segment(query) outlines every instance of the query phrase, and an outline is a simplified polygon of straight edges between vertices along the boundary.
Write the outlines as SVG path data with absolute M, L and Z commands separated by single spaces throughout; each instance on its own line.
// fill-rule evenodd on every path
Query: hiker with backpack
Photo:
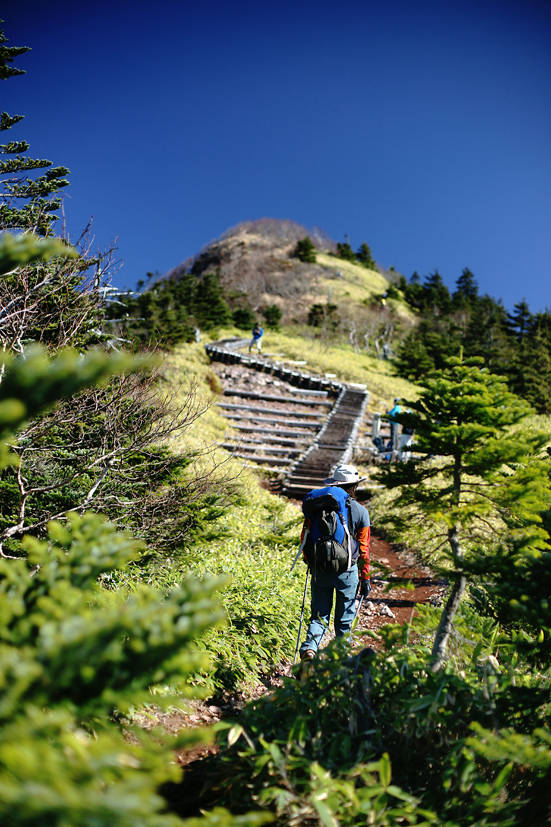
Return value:
M 355 500 L 357 485 L 367 477 L 360 477 L 355 465 L 338 465 L 331 477 L 323 481 L 324 487 L 308 492 L 303 501 L 303 511 L 305 518 L 301 536 L 301 551 L 311 574 L 311 617 L 305 639 L 300 648 L 301 661 L 309 660 L 314 657 L 328 628 L 333 603 L 335 599 L 334 625 L 336 637 L 340 637 L 350 632 L 355 615 L 355 602 L 358 591 L 363 598 L 370 593 L 369 563 L 370 522 L 368 510 Z

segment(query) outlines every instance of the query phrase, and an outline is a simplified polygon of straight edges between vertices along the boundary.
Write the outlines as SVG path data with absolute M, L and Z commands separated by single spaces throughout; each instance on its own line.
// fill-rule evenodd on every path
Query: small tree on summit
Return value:
M 303 239 L 298 241 L 294 250 L 293 256 L 306 263 L 316 263 L 316 259 L 315 248 L 310 238 L 308 236 Z
M 357 262 L 356 256 L 349 242 L 337 242 L 337 256 L 353 263 Z
M 364 242 L 357 251 L 356 256 L 357 261 L 364 266 L 369 269 L 376 270 L 376 264 L 374 260 L 369 246 Z

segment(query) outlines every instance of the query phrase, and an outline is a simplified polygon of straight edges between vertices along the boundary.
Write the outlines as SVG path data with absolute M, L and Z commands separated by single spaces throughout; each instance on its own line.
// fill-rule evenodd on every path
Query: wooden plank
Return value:
M 324 390 L 312 389 L 308 389 L 294 388 L 292 387 L 288 389 L 290 393 L 298 395 L 305 395 L 303 396 L 313 395 L 325 397 L 329 396 L 328 391 Z
M 302 451 L 310 444 L 310 440 L 306 438 L 310 435 L 304 434 L 302 439 L 296 438 L 297 439 L 273 436 L 271 431 L 269 439 L 270 443 L 285 445 L 296 448 L 297 450 Z M 253 444 L 262 444 L 265 440 L 257 438 L 243 436 L 239 438 L 241 442 Z
M 252 421 L 260 423 L 273 424 L 280 424 L 298 428 L 320 429 L 322 424 L 321 422 L 304 422 L 275 417 L 263 417 L 259 416 L 247 417 L 237 414 L 226 414 L 225 418 L 229 420 L 248 421 Z
M 247 454 L 243 454 L 235 451 L 232 456 L 245 459 L 256 462 L 260 464 L 275 465 L 291 465 L 295 461 L 292 459 L 287 459 L 282 457 L 268 456 L 267 457 Z
M 284 409 L 279 409 L 265 408 L 249 405 L 241 405 L 233 403 L 223 403 L 217 402 L 217 406 L 225 410 L 240 410 L 263 414 L 284 414 L 285 416 L 296 417 L 306 417 L 317 420 L 326 415 L 322 413 L 313 413 L 298 411 L 292 411 Z
M 227 450 L 236 451 L 254 451 L 259 449 L 264 450 L 274 455 L 280 455 L 287 456 L 294 455 L 294 457 L 299 456 L 301 452 L 300 449 L 284 448 L 278 448 L 271 445 L 265 445 L 261 443 L 254 443 L 249 445 L 227 443 L 220 443 L 221 446 Z
M 258 426 L 253 426 L 238 424 L 236 424 L 231 426 L 241 431 L 250 432 L 254 432 L 272 435 L 274 432 L 274 428 L 265 428 Z M 306 433 L 302 432 L 283 429 L 279 429 L 275 432 L 279 435 L 291 437 L 304 437 Z
M 233 396 L 250 399 L 296 404 L 313 407 L 323 407 L 332 408 L 334 404 L 326 399 L 312 400 L 314 399 L 305 399 L 294 397 L 284 397 L 275 395 L 253 392 L 227 389 L 223 391 L 225 396 Z

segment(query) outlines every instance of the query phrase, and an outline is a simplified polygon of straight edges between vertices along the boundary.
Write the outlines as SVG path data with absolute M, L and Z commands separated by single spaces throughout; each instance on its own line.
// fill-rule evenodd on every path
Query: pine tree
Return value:
M 456 289 L 452 297 L 452 301 L 454 308 L 474 307 L 478 298 L 478 285 L 473 273 L 468 268 L 464 268 L 461 275 L 456 282 Z
M 12 141 L 0 146 L 0 156 L 15 156 L 0 162 L 0 230 L 31 230 L 40 235 L 50 235 L 53 222 L 58 218 L 54 214 L 59 208 L 62 202 L 54 195 L 69 183 L 65 177 L 69 171 L 66 167 L 53 167 L 52 162 L 42 159 L 32 159 L 23 155 L 30 148 L 26 141 Z M 10 47 L 3 45 L 8 42 L 3 30 L 0 33 L 0 79 L 5 80 L 25 72 L 10 65 L 16 57 L 28 51 L 30 47 Z M 19 115 L 11 116 L 4 111 L 0 117 L 0 131 L 7 131 L 24 118 Z M 47 173 L 33 179 L 28 177 L 28 173 L 39 169 L 48 169 Z
M 205 329 L 211 329 L 231 322 L 231 311 L 223 296 L 223 292 L 220 283 L 220 277 L 218 273 L 204 273 L 200 278 L 196 287 L 192 307 L 193 312 L 199 326 Z
M 65 167 L 53 167 L 51 161 L 26 157 L 29 146 L 26 141 L 12 141 L 0 146 L 0 232 L 18 232 L 3 248 L 5 260 L 2 268 L 6 276 L 0 283 L 0 342 L 3 349 L 21 352 L 28 343 L 38 340 L 52 350 L 68 346 L 83 347 L 103 340 L 100 321 L 102 301 L 99 289 L 104 256 L 89 258 L 85 252 L 70 251 L 64 240 L 54 238 L 53 227 L 61 202 L 58 196 L 59 190 L 69 184 L 66 178 L 68 171 Z M 25 72 L 12 66 L 14 59 L 27 51 L 28 47 L 8 47 L 5 35 L 0 31 L 0 80 L 7 80 Z M 19 115 L 11 116 L 4 112 L 0 118 L 0 131 L 10 130 L 24 118 Z M 46 170 L 45 174 L 30 177 L 36 170 Z M 96 272 L 90 278 L 87 273 L 93 265 Z M 14 266 L 6 270 L 9 259 Z M 27 255 L 32 247 L 34 255 Z
M 546 434 L 529 433 L 513 426 L 519 425 L 530 412 L 529 406 L 509 391 L 504 380 L 482 367 L 480 359 L 451 358 L 446 369 L 426 381 L 426 389 L 417 401 L 405 401 L 404 407 L 411 410 L 396 417 L 402 424 L 415 429 L 415 450 L 420 457 L 437 455 L 438 461 L 419 459 L 406 463 L 395 463 L 380 473 L 387 487 L 401 487 L 396 503 L 397 508 L 414 505 L 429 519 L 445 527 L 448 545 L 448 577 L 453 583 L 436 635 L 432 655 L 432 669 L 436 671 L 442 666 L 454 618 L 467 584 L 464 543 L 488 541 L 485 533 L 491 525 L 493 538 L 521 538 L 535 547 L 545 545 L 548 536 L 541 526 L 541 512 L 550 507 L 549 460 L 538 457 L 548 438 Z
M 471 313 L 470 320 L 463 338 L 465 356 L 481 357 L 484 361 L 485 366 L 494 372 L 505 372 L 511 358 L 510 349 L 510 338 L 507 330 L 505 309 L 502 303 L 485 294 L 479 299 Z
M 442 277 L 436 269 L 435 271 L 427 276 L 423 284 L 423 294 L 422 299 L 424 307 L 435 315 L 444 315 L 448 314 L 451 308 L 451 299 L 448 288 L 444 283 Z
M 352 249 L 349 242 L 340 243 L 342 242 L 337 242 L 337 255 L 341 258 L 351 262 L 356 263 L 356 255 Z
M 356 253 L 356 258 L 358 262 L 364 266 L 369 269 L 376 270 L 376 264 L 374 260 L 369 246 L 364 241 Z
M 518 341 L 522 342 L 534 325 L 534 318 L 529 309 L 530 308 L 524 298 L 522 301 L 515 304 L 512 313 L 507 313 L 507 327 L 513 334 Z
M 316 259 L 315 248 L 310 238 L 308 236 L 303 239 L 298 241 L 294 250 L 293 256 L 306 263 L 316 263 Z
M 266 322 L 267 327 L 272 329 L 277 330 L 282 317 L 282 310 L 277 305 L 273 304 L 268 306 L 263 309 L 262 313 Z

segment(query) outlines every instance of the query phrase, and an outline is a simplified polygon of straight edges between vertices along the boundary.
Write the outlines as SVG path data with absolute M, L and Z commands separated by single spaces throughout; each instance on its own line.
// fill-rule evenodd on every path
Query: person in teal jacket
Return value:
M 393 408 L 389 411 L 385 412 L 390 423 L 390 436 L 391 450 L 394 451 L 398 450 L 399 442 L 399 424 L 393 420 L 394 415 L 401 413 L 400 399 L 395 397 Z

